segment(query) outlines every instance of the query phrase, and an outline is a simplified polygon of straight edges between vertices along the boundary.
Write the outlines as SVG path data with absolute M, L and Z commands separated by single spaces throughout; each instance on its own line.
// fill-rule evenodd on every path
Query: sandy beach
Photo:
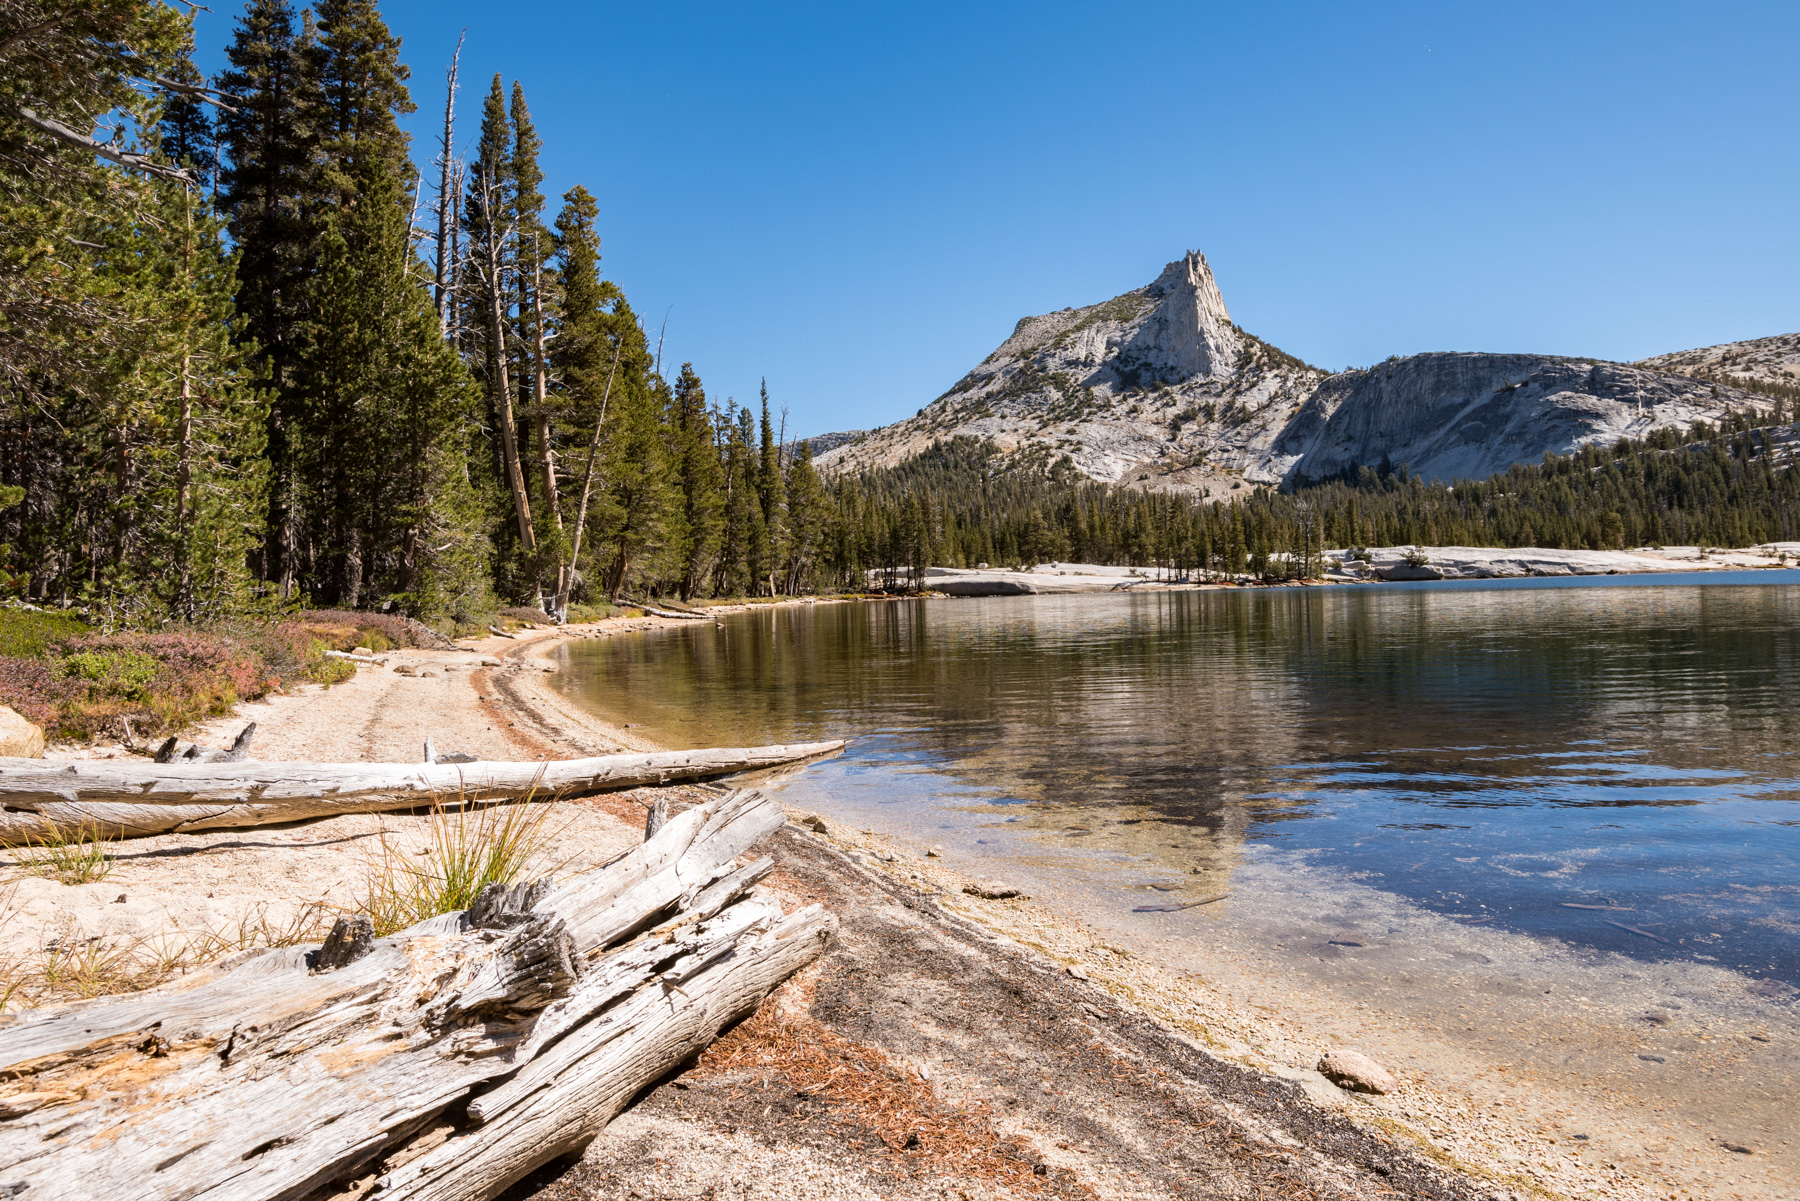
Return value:
M 1322 1051 L 1356 1045 L 1312 996 L 1283 997 L 1278 981 L 1183 971 L 1031 898 L 980 899 L 954 865 L 873 833 L 790 809 L 790 823 L 763 847 L 779 864 L 772 882 L 790 908 L 822 900 L 843 922 L 837 945 L 687 1071 L 650 1091 L 575 1163 L 544 1170 L 508 1195 L 554 1199 L 614 1197 L 1553 1197 L 1788 1196 L 1782 1182 L 1700 1132 L 1637 1130 L 1605 1100 L 1478 1085 L 1459 1072 L 1398 1069 L 1404 1087 L 1389 1097 L 1346 1093 L 1312 1069 Z M 411 852 L 427 819 L 390 813 L 341 817 L 286 827 L 137 839 L 122 845 L 116 869 L 102 883 L 70 887 L 27 876 L 0 887 L 0 952 L 17 956 L 119 939 L 242 942 L 259 929 L 288 929 L 353 903 L 382 856 Z M 392 652 L 345 683 L 248 704 L 194 733 L 205 744 L 227 743 L 248 719 L 259 723 L 252 758 L 412 762 L 425 744 L 488 758 L 537 759 L 655 748 L 641 733 L 581 711 L 549 685 L 554 647 L 680 623 L 637 617 L 487 639 L 462 650 Z M 639 838 L 652 788 L 550 804 L 543 872 L 575 872 L 605 861 Z M 53 750 L 53 755 L 125 755 L 124 747 Z M 718 787 L 669 788 L 680 806 Z

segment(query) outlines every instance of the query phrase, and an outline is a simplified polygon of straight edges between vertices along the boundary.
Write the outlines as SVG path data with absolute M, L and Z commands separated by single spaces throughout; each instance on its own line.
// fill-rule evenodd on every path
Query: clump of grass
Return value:
M 82 821 L 72 832 L 54 824 L 41 836 L 29 837 L 19 851 L 18 862 L 28 873 L 53 879 L 65 885 L 79 885 L 103 881 L 112 870 L 115 858 L 112 839 L 97 821 Z
M 235 952 L 322 941 L 335 913 L 317 901 L 303 907 L 286 923 L 271 920 L 265 904 L 229 925 L 193 933 L 165 931 L 157 935 L 119 939 L 84 938 L 74 924 L 66 924 L 59 937 L 44 948 L 28 954 L 0 956 L 0 1012 L 137 991 L 154 987 Z M 0 894 L 0 920 L 10 917 L 11 896 Z
M 370 865 L 367 897 L 359 908 L 371 918 L 377 936 L 385 936 L 443 913 L 469 908 L 488 883 L 516 884 L 536 857 L 551 843 L 554 833 L 546 828 L 550 810 L 528 795 L 515 801 L 486 805 L 465 801 L 433 803 L 424 847 L 411 855 L 384 831 L 379 840 L 379 852 Z

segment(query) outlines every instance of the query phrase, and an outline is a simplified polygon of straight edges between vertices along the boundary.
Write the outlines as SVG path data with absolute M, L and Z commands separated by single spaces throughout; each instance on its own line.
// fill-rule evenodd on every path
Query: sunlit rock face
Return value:
M 1095 481 L 1219 496 L 1248 484 L 1290 485 L 1384 462 L 1436 480 L 1481 478 L 1553 452 L 1718 418 L 1727 411 L 1768 410 L 1770 397 L 1668 370 L 1653 359 L 1637 366 L 1539 355 L 1434 352 L 1390 360 L 1367 369 L 1328 375 L 1236 327 L 1204 254 L 1190 250 L 1147 285 L 1095 305 L 1024 318 L 992 354 L 913 418 L 854 437 L 820 455 L 819 466 L 834 473 L 896 465 L 944 438 L 965 435 L 994 440 L 1009 467 L 1046 467 L 1061 461 Z M 1723 347 L 1688 353 L 1710 364 L 1745 360 Z M 1762 340 L 1761 362 L 1800 336 Z
M 1392 360 L 1363 371 L 1342 373 L 1324 381 L 1271 445 L 1264 467 L 1268 475 L 1287 481 L 1318 480 L 1363 466 L 1405 464 L 1415 475 L 1438 480 L 1481 479 L 1552 453 L 1644 434 L 1661 427 L 1689 428 L 1695 420 L 1717 421 L 1728 404 L 1739 410 L 1766 407 L 1766 401 L 1688 377 L 1612 363 L 1544 356 L 1467 353 L 1427 353 Z

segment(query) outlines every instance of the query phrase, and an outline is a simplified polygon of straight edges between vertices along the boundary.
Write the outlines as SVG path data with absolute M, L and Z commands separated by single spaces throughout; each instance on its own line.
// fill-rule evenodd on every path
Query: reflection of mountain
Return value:
M 1315 815 L 1319 798 L 1418 808 L 1382 828 L 1427 828 L 1449 812 L 1556 804 L 1680 804 L 1698 788 L 1770 774 L 1769 750 L 1793 745 L 1798 589 L 1672 587 L 1482 591 L 1285 590 L 839 605 L 791 609 L 580 648 L 601 657 L 599 671 L 570 675 L 681 744 L 778 740 L 827 734 L 880 735 L 929 767 L 995 798 L 1042 836 L 1177 866 L 1229 867 L 1245 837 L 1280 837 L 1290 821 Z

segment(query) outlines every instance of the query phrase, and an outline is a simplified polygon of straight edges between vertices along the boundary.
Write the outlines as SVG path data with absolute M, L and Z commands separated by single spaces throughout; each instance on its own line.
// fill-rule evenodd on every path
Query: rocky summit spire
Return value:
M 1178 379 L 1230 375 L 1243 345 L 1242 337 L 1232 322 L 1210 267 L 1202 253 L 1190 250 L 1182 259 L 1170 262 L 1148 291 L 1162 302 L 1143 324 L 1136 339 L 1145 351 L 1153 347 Z

